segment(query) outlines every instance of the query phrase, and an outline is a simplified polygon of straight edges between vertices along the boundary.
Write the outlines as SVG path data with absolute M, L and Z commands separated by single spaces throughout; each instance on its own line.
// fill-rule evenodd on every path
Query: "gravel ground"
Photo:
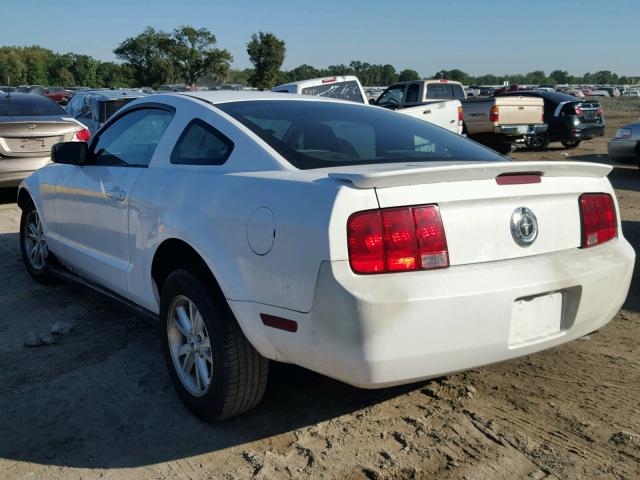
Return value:
M 30 280 L 22 267 L 18 247 L 19 210 L 14 203 L 15 191 L 0 192 L 0 417 L 0 479 L 132 479 L 331 478 L 360 479 L 398 478 L 531 479 L 640 479 L 640 303 L 637 271 L 628 300 L 616 318 L 602 330 L 570 344 L 528 357 L 414 385 L 376 391 L 359 390 L 293 366 L 274 365 L 264 403 L 247 415 L 215 425 L 201 423 L 185 410 L 173 390 L 161 359 L 158 329 L 134 317 L 114 303 L 84 289 L 62 285 L 43 288 Z M 620 125 L 640 114 L 640 104 L 618 100 L 603 101 L 609 124 L 606 136 L 567 151 L 554 144 L 542 154 L 520 150 L 512 154 L 515 160 L 566 159 L 606 162 L 606 141 Z M 624 233 L 635 246 L 640 245 L 640 172 L 634 167 L 617 166 L 610 176 L 620 199 Z M 61 321 L 72 325 L 73 331 L 53 336 L 54 344 L 33 348 L 22 346 L 30 331 L 36 340 Z

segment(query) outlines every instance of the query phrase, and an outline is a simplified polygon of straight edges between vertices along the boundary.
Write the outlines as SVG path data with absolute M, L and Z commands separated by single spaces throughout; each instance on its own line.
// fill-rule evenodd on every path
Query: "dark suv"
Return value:
M 528 147 L 533 150 L 544 150 L 550 142 L 560 141 L 566 148 L 575 148 L 584 140 L 604 135 L 605 121 L 601 105 L 596 101 L 585 101 L 573 96 L 558 92 L 526 91 L 519 91 L 511 93 L 501 94 L 506 95 L 529 96 L 542 98 L 544 102 L 544 119 L 548 126 L 547 132 L 536 134 L 528 138 L 526 142 Z

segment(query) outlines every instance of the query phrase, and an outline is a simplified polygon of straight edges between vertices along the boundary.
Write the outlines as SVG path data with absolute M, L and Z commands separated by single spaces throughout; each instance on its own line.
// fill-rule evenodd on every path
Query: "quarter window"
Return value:
M 171 155 L 171 163 L 175 164 L 198 165 L 223 165 L 230 155 L 233 148 L 233 143 L 220 132 L 208 124 L 201 120 L 195 119 L 187 126 L 178 141 Z
M 92 163 L 97 165 L 130 166 L 146 167 L 150 162 L 156 148 L 168 126 L 173 116 L 172 112 L 158 108 L 143 108 L 134 110 L 120 117 L 100 134 L 93 149 L 94 153 Z

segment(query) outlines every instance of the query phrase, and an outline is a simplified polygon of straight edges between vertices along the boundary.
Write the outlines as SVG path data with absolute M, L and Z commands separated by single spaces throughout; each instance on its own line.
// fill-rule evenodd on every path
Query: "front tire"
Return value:
M 50 268 L 53 258 L 47 247 L 46 239 L 38 211 L 33 203 L 29 202 L 22 211 L 20 227 L 20 247 L 22 259 L 26 269 L 30 276 L 37 282 L 43 284 L 48 284 L 55 283 L 56 279 L 51 273 Z
M 160 315 L 162 323 L 162 338 L 164 358 L 174 387 L 184 404 L 199 417 L 208 421 L 221 420 L 241 414 L 257 405 L 263 397 L 268 377 L 268 361 L 255 350 L 244 335 L 224 298 L 208 286 L 204 276 L 195 271 L 177 270 L 169 275 L 162 288 Z

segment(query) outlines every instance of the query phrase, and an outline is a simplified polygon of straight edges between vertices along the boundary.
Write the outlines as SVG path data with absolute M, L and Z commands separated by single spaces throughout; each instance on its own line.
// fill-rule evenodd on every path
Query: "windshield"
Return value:
M 136 97 L 131 97 L 127 98 L 121 98 L 121 99 L 105 101 L 104 104 L 104 112 L 101 116 L 100 120 L 103 124 L 107 120 L 116 112 L 125 105 L 138 98 Z
M 347 81 L 345 82 L 341 82 L 317 85 L 310 87 L 302 88 L 301 93 L 305 95 L 320 96 L 347 100 L 365 104 L 359 85 L 356 81 Z
M 259 100 L 218 104 L 217 107 L 233 117 L 253 131 L 295 167 L 301 169 L 307 169 L 364 164 L 376 164 L 400 162 L 450 161 L 507 161 L 494 152 L 451 132 L 424 121 L 378 107 L 362 106 L 348 103 L 292 100 Z
M 32 95 L 17 96 L 0 98 L 0 116 L 12 116 L 16 117 L 21 116 L 25 117 L 44 116 L 57 116 L 64 115 L 65 111 L 56 103 L 44 97 Z

